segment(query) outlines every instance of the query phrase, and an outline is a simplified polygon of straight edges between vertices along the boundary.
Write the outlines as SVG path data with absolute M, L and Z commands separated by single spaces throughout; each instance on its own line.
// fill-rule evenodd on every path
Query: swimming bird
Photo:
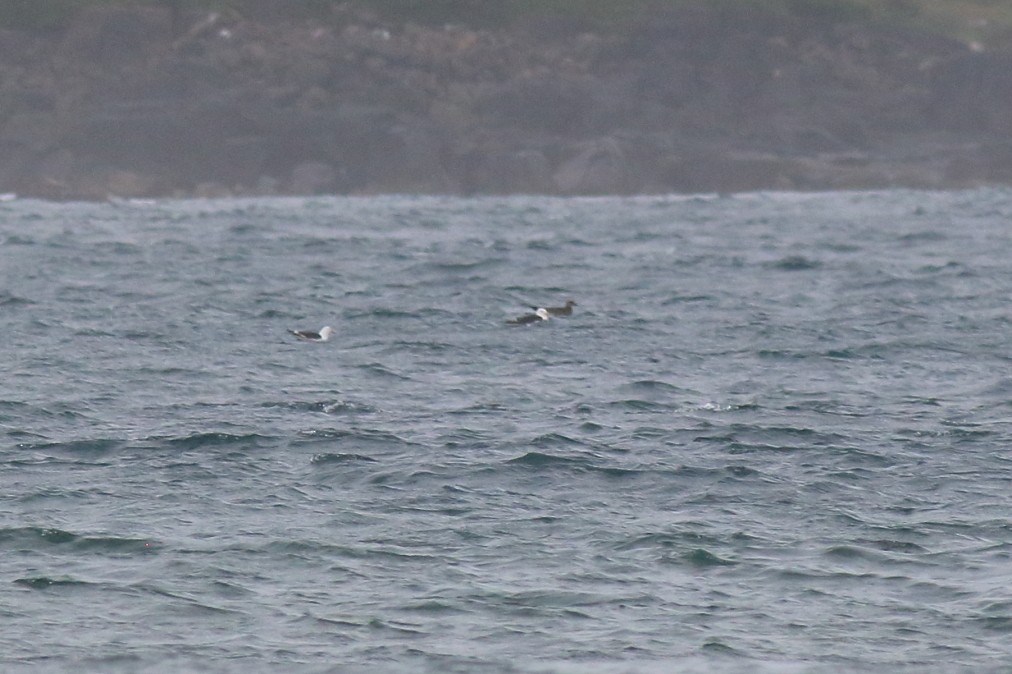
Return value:
M 553 316 L 568 316 L 573 314 L 573 307 L 578 304 L 573 300 L 570 299 L 566 301 L 564 306 L 558 307 L 540 307 L 532 306 L 531 309 L 539 309 L 543 308 L 547 313 Z
M 289 330 L 290 333 L 299 339 L 305 341 L 324 342 L 328 341 L 334 331 L 331 326 L 324 326 L 319 332 L 307 330 Z
M 543 308 L 539 308 L 533 313 L 523 315 L 513 319 L 508 320 L 507 323 L 511 325 L 526 325 L 541 321 L 546 321 L 550 319 L 550 315 L 547 309 Z

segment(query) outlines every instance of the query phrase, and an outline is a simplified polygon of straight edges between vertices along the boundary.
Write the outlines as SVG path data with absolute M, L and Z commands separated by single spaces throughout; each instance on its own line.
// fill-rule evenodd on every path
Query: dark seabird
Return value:
M 330 326 L 324 326 L 319 332 L 306 330 L 289 330 L 290 333 L 301 340 L 305 341 L 324 342 L 328 341 L 334 331 Z
M 566 301 L 564 306 L 558 307 L 542 307 L 549 314 L 553 316 L 568 316 L 573 314 L 573 307 L 578 304 L 572 299 Z M 535 309 L 539 309 L 539 307 L 531 306 Z
M 543 308 L 539 308 L 533 313 L 523 315 L 513 319 L 508 320 L 507 323 L 511 325 L 526 325 L 537 322 L 550 320 L 550 315 L 547 309 Z

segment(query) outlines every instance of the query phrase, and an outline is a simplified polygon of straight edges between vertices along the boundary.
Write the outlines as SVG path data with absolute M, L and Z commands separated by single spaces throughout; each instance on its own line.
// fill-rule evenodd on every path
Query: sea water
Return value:
M 585 199 L 392 197 L 73 203 L 6 200 L 0 212 L 0 672 L 718 672 L 1006 672 L 1012 661 L 1012 191 L 970 190 Z M 574 314 L 515 328 L 506 320 L 571 298 Z M 286 331 L 334 327 L 327 343 L 302 342 Z

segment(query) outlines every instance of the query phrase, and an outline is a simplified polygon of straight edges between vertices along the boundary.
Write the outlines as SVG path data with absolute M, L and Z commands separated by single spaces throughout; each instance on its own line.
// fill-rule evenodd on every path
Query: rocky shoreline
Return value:
M 952 40 L 888 28 L 766 15 L 747 4 L 736 10 L 686 6 L 610 33 L 565 19 L 538 19 L 495 31 L 463 26 L 392 25 L 369 13 L 342 8 L 326 20 L 268 21 L 210 13 L 175 14 L 162 6 L 103 5 L 82 11 L 65 27 L 52 33 L 0 30 L 0 192 L 52 199 L 341 193 L 552 194 L 624 194 L 775 189 L 957 188 L 1012 181 L 1012 50 L 982 51 Z

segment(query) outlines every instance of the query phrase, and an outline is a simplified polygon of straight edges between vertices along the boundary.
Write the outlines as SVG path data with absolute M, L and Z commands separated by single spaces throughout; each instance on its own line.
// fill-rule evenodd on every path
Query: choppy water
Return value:
M 385 198 L 91 204 L 0 203 L 0 668 L 5 672 L 998 672 L 1012 667 L 1012 384 L 1009 298 L 1012 291 L 1012 192 L 902 192 L 585 200 Z M 517 329 L 504 324 L 532 303 L 559 303 L 572 296 L 579 304 L 573 316 Z M 299 343 L 285 331 L 328 324 L 338 331 L 328 344 Z

